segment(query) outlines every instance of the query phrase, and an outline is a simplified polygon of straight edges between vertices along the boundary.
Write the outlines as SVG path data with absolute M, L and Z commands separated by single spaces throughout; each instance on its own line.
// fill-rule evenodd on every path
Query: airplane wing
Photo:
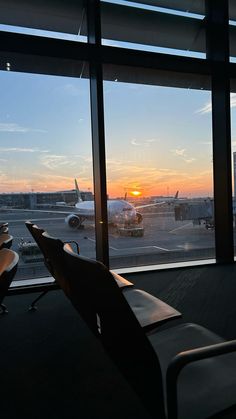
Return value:
M 150 204 L 141 205 L 139 206 L 135 206 L 135 209 L 141 209 L 147 207 L 155 206 L 160 205 L 162 205 L 168 202 L 164 201 L 162 202 L 158 202 Z
M 69 207 L 62 207 L 65 208 L 65 211 L 57 210 L 44 210 L 36 209 L 12 208 L 5 208 L 1 209 L 0 207 L 0 213 L 1 211 L 6 212 L 11 212 L 9 211 L 16 212 L 22 212 L 39 213 L 54 214 L 58 214 L 67 215 L 74 212 L 76 213 L 77 212 L 75 207 L 67 206 Z

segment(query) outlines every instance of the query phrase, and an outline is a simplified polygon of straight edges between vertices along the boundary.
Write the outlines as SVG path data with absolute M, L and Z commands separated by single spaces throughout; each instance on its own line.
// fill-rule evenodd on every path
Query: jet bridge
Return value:
M 202 223 L 205 224 L 206 228 L 209 229 L 214 227 L 214 203 L 213 199 L 204 199 L 206 200 L 196 201 L 197 202 L 192 201 L 188 203 L 181 203 L 175 206 L 174 210 L 175 212 L 175 220 L 180 221 L 191 220 L 195 224 L 201 225 Z

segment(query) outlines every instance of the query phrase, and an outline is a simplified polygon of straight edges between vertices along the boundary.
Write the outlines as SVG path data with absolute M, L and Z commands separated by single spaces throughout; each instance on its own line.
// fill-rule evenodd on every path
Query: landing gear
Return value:
M 144 228 L 142 227 L 136 227 L 138 226 L 133 227 L 129 226 L 131 227 L 121 227 L 117 229 L 120 236 L 127 237 L 142 237 L 144 234 Z
M 82 224 L 84 220 L 84 218 L 80 217 L 75 214 L 71 214 L 66 217 L 65 221 L 68 226 L 73 229 L 81 229 L 85 227 Z

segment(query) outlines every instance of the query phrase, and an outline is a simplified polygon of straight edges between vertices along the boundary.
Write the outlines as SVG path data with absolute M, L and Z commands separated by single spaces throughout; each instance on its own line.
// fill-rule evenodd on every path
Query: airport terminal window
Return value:
M 236 7 L 235 2 L 231 1 L 229 3 L 229 30 L 230 50 L 230 61 L 232 62 L 236 62 Z
M 221 11 L 220 35 L 225 42 L 219 42 L 219 51 L 212 47 L 210 34 L 215 24 L 215 13 L 209 14 L 208 25 L 209 31 L 205 31 L 205 2 L 165 0 L 101 0 L 101 40 L 97 15 L 92 8 L 99 4 L 99 0 L 90 3 L 89 14 L 91 25 L 86 25 L 86 2 L 81 1 L 35 2 L 13 2 L 11 8 L 5 0 L 0 5 L 0 31 L 4 32 L 0 59 L 1 81 L 0 145 L 1 175 L 0 201 L 2 221 L 9 221 L 15 248 L 20 249 L 30 239 L 23 225 L 25 220 L 31 218 L 48 229 L 50 234 L 58 234 L 63 239 L 78 238 L 82 255 L 95 258 L 94 184 L 96 188 L 98 212 L 104 212 L 106 188 L 104 162 L 102 105 L 104 93 L 106 160 L 107 178 L 110 264 L 113 268 L 163 264 L 167 262 L 197 260 L 217 257 L 217 261 L 233 259 L 223 251 L 228 248 L 232 249 L 231 223 L 227 206 L 229 181 L 222 187 L 219 177 L 221 152 L 214 147 L 213 155 L 211 126 L 215 124 L 220 109 L 222 125 L 229 127 L 227 105 L 220 100 L 227 95 L 228 68 L 225 53 L 227 47 L 226 2 L 218 2 L 217 11 L 209 1 L 210 12 Z M 18 271 L 18 278 L 46 275 L 34 246 L 25 246 Z M 65 207 L 76 203 L 81 198 L 88 216 L 67 218 L 67 224 L 82 224 L 82 228 L 69 229 L 64 220 Z M 97 218 L 97 257 L 107 263 L 106 225 Z M 224 175 L 230 163 L 227 148 L 228 131 L 223 129 L 223 135 L 213 132 L 214 144 L 221 144 Z M 218 85 L 212 84 L 215 113 L 211 108 L 211 76 L 217 66 L 218 52 L 222 60 L 222 77 Z M 215 207 L 219 209 L 222 190 L 225 198 L 221 206 L 227 214 L 221 226 L 218 210 L 214 221 L 213 202 L 213 161 L 215 172 Z M 230 55 L 234 58 L 234 22 L 236 17 L 232 0 L 229 4 L 230 34 Z M 93 161 L 92 154 L 91 113 L 93 129 L 99 119 L 99 131 L 93 133 L 93 149 L 99 151 Z M 234 154 L 234 98 L 233 94 L 231 98 L 232 120 L 232 150 Z M 88 63 L 92 68 L 93 81 L 90 85 Z M 231 78 L 235 77 L 233 63 L 229 67 Z M 114 198 L 116 209 L 112 214 L 110 204 Z M 207 43 L 209 60 L 197 59 L 205 57 Z M 47 42 L 40 36 L 59 39 Z M 103 65 L 104 92 L 101 87 Z M 34 211 L 46 211 L 42 217 Z M 123 47 L 133 49 L 129 55 Z M 90 107 L 90 86 L 92 100 L 92 113 Z M 93 164 L 97 178 L 93 181 Z M 120 47 L 115 50 L 103 45 Z M 17 33 L 29 34 L 25 38 Z M 222 243 L 222 230 L 226 232 Z
M 107 168 L 108 202 L 108 214 L 110 223 L 109 236 L 110 266 L 114 268 L 161 264 L 211 258 L 215 258 L 215 247 L 213 223 L 213 181 L 211 115 L 211 95 L 209 90 L 202 90 L 172 87 L 168 87 L 166 80 L 171 80 L 170 74 L 158 77 L 158 71 L 155 78 L 164 85 L 150 85 L 142 83 L 120 82 L 126 76 L 132 78 L 129 71 L 121 67 L 120 76 L 118 70 L 116 81 L 104 81 L 104 90 Z M 178 80 L 173 74 L 173 84 L 187 83 L 187 79 Z M 141 79 L 145 79 L 145 70 L 139 72 Z M 103 73 L 108 77 L 110 73 L 106 66 Z M 133 71 L 133 77 L 137 80 L 139 76 Z
M 85 219 L 79 216 L 75 205 L 80 201 L 93 206 L 93 183 L 89 86 L 89 78 L 62 77 L 47 75 L 19 73 L 11 71 L 0 71 L 1 89 L 0 143 L 1 181 L 0 194 L 1 222 L 9 222 L 9 232 L 14 236 L 13 249 L 19 252 L 20 260 L 16 279 L 26 279 L 48 275 L 40 253 L 24 224 L 25 220 L 32 220 L 39 226 L 47 230 L 49 234 L 58 237 L 64 241 L 73 240 L 77 241 L 82 255 L 95 258 L 95 239 L 94 220 Z
M 235 80 L 231 80 L 231 87 L 232 91 L 230 96 L 231 112 L 231 139 L 232 161 L 232 191 L 233 203 L 232 201 L 233 207 L 233 215 L 234 237 L 234 254 L 236 257 L 236 227 L 235 223 L 236 205 L 236 151 L 236 107 L 235 109 L 236 103 L 236 95 L 235 91 L 236 91 L 235 87 L 236 85 Z
M 12 2 L 15 4 L 10 4 L 9 1 L 3 0 L 0 6 L 0 30 L 19 33 L 63 39 L 74 41 L 87 42 L 86 8 L 84 4 L 83 0 L 71 1 L 72 0 L 66 1 L 60 0 L 55 2 L 49 1 L 42 2 L 26 0 L 23 2 Z
M 168 8 L 166 7 L 165 2 L 157 0 L 151 1 L 138 1 L 106 0 L 101 2 L 101 16 L 102 42 L 106 45 L 149 51 L 193 57 L 205 58 L 205 22 L 204 15 L 205 11 L 203 6 L 198 4 L 196 9 L 192 4 L 186 5 L 186 1 L 182 8 L 181 4 L 176 6 L 176 2 L 166 2 L 173 6 Z

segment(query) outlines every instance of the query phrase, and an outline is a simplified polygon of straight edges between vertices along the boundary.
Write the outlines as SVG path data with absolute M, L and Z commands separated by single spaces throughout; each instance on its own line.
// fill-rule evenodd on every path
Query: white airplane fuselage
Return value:
M 122 200 L 107 200 L 108 222 L 110 223 L 133 222 L 135 222 L 137 216 L 137 212 L 135 208 L 131 204 L 126 201 Z M 76 210 L 75 214 L 78 216 L 84 217 L 89 219 L 94 218 L 95 212 L 94 205 L 94 201 L 84 201 L 76 204 L 75 206 Z

